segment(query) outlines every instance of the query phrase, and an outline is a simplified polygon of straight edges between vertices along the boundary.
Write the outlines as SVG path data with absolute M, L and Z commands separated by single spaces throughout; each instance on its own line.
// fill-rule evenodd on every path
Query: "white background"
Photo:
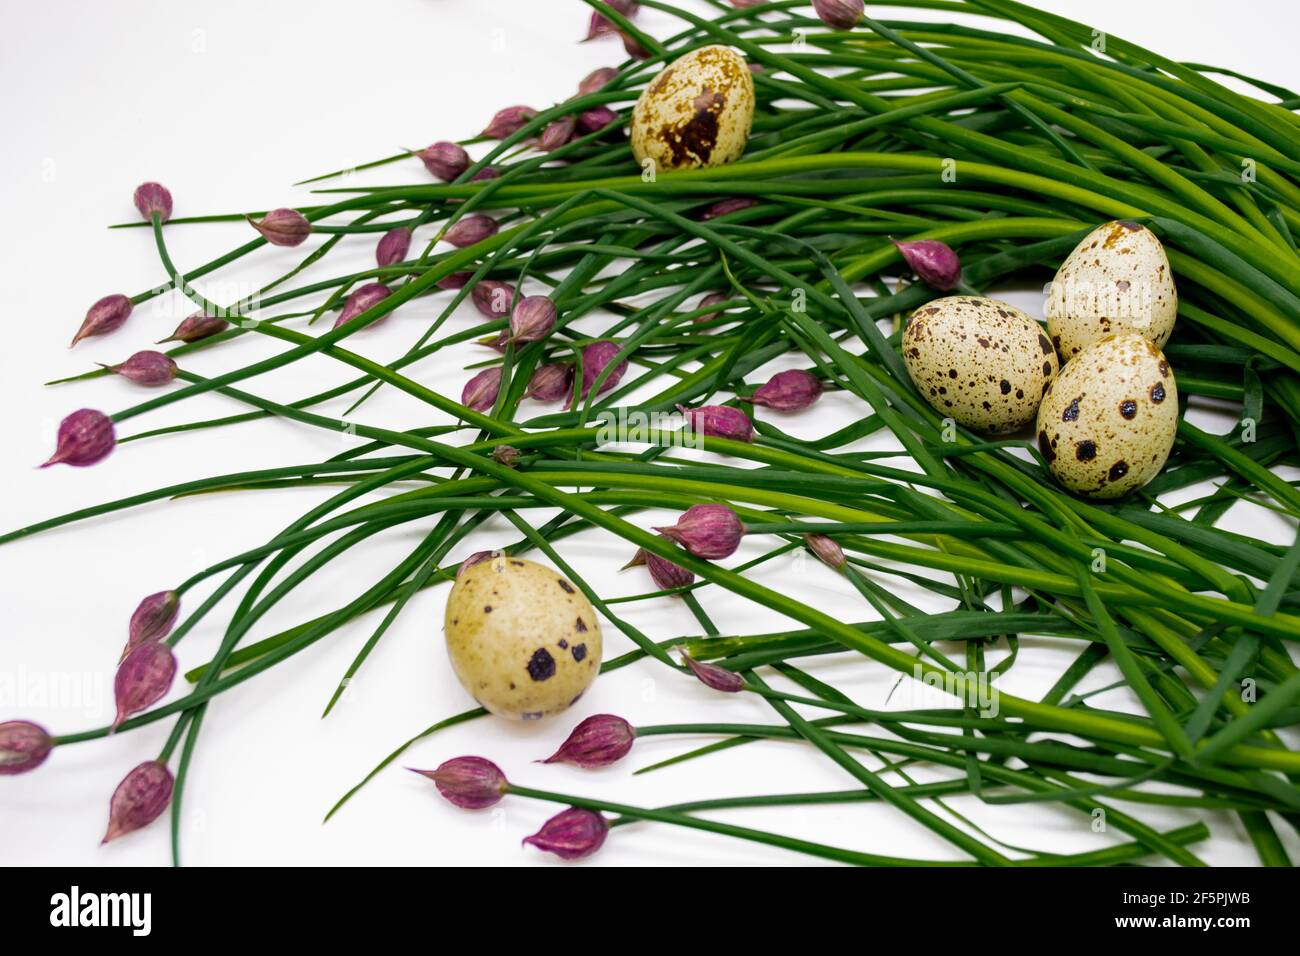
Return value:
M 8 9 L 0 39 L 0 179 L 5 227 L 0 233 L 0 408 L 7 410 L 0 463 L 0 526 L 5 530 L 92 503 L 215 473 L 320 460 L 346 448 L 341 437 L 278 421 L 126 445 L 98 468 L 38 470 L 63 414 L 82 406 L 118 411 L 149 395 L 117 379 L 49 389 L 40 383 L 121 358 L 166 334 L 189 309 L 176 301 L 144 305 L 118 334 L 66 348 L 89 303 L 110 292 L 136 293 L 163 279 L 148 233 L 103 228 L 135 217 L 130 194 L 137 182 L 157 178 L 174 192 L 177 216 L 312 202 L 292 181 L 443 139 L 471 136 L 497 108 L 520 101 L 540 107 L 568 97 L 587 71 L 622 59 L 617 40 L 580 45 L 588 10 L 575 0 L 431 0 L 77 3 L 53 0 Z M 643 739 L 623 764 L 599 773 L 536 765 L 582 716 L 610 710 L 641 724 L 695 720 L 780 722 L 760 700 L 725 698 L 646 663 L 603 677 L 570 715 L 528 727 L 483 719 L 420 743 L 325 827 L 324 810 L 400 740 L 470 704 L 451 674 L 440 635 L 445 585 L 417 597 L 362 670 L 349 699 L 326 721 L 318 717 L 338 679 L 380 618 L 371 614 L 211 706 L 185 796 L 184 859 L 191 864 L 555 864 L 518 843 L 556 808 L 512 798 L 487 815 L 456 812 L 399 765 L 430 766 L 463 752 L 492 756 L 520 783 L 648 805 L 712 796 L 848 788 L 855 783 L 806 746 L 754 745 L 640 778 L 632 770 L 692 746 L 671 738 Z M 111 675 L 136 601 L 228 555 L 263 542 L 325 493 L 307 490 L 232 494 L 155 505 L 0 547 L 0 719 L 33 718 L 59 734 L 105 724 L 112 715 Z M 38 773 L 0 780 L 0 863 L 161 864 L 167 860 L 166 822 L 100 849 L 109 795 L 128 768 L 156 755 L 170 727 L 166 720 L 118 738 L 59 749 Z M 1174 57 L 1234 67 L 1296 87 L 1292 2 L 1056 1 L 1042 4 Z M 732 812 L 727 819 L 861 849 L 921 858 L 953 858 L 954 851 L 902 815 L 880 806 Z M 640 825 L 618 831 L 591 864 L 801 863 L 804 858 L 719 837 Z M 388 570 L 423 534 L 416 527 L 359 548 L 281 605 L 252 635 L 257 639 L 344 603 Z M 1042 805 L 990 809 L 968 799 L 949 802 L 1007 843 L 1063 853 L 1098 848 L 1116 837 L 1091 833 L 1082 815 Z M 563 554 L 607 597 L 648 590 L 645 571 L 613 572 L 629 555 L 621 542 L 595 533 L 562 543 Z M 823 567 L 785 562 L 760 576 L 852 621 L 868 616 Z M 1161 828 L 1206 818 L 1217 835 L 1196 851 L 1213 864 L 1252 863 L 1255 857 L 1233 817 L 1135 809 Z M 441 296 L 406 308 L 355 346 L 378 359 L 398 356 L 446 300 Z M 295 263 L 305 249 L 264 251 L 199 287 L 225 302 Z M 847 654 L 814 668 L 868 706 L 884 705 L 894 675 Z M 172 228 L 172 253 L 182 268 L 203 262 L 251 236 L 245 225 Z M 1030 640 L 1005 689 L 1041 695 L 1076 650 Z M 351 374 L 321 358 L 247 385 L 282 401 L 308 395 Z M 781 629 L 783 620 L 710 588 L 701 598 L 725 633 Z M 676 600 L 624 606 L 628 620 L 658 639 L 699 629 Z M 414 367 L 409 374 L 454 396 L 482 351 L 465 347 Z M 863 410 L 839 394 L 782 427 L 807 436 L 826 434 Z M 203 375 L 238 367 L 276 348 L 249 337 L 186 362 Z M 123 425 L 122 434 L 243 409 L 207 397 Z M 385 391 L 357 419 L 404 428 L 438 419 Z M 208 659 L 224 621 L 215 613 L 178 648 L 183 668 Z M 1264 513 L 1235 509 L 1230 525 L 1277 542 L 1294 533 Z M 308 275 L 321 278 L 370 261 L 371 241 L 361 240 Z M 354 182 L 427 182 L 421 166 L 408 160 Z M 454 555 L 515 540 L 503 521 Z M 641 24 L 661 37 L 675 31 L 666 17 L 647 10 Z M 889 706 L 933 706 L 903 685 Z M 877 15 L 919 20 L 934 14 L 871 7 Z M 629 644 L 606 625 L 607 657 Z M 1034 295 L 1012 299 L 1041 315 Z M 1113 693 L 1099 704 L 1133 706 Z M 1084 686 L 1109 682 L 1101 670 Z

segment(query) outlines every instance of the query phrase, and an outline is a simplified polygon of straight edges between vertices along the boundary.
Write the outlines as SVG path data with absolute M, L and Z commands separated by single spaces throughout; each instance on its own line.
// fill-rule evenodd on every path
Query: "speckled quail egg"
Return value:
M 953 296 L 933 301 L 915 311 L 903 335 L 903 358 L 914 385 L 937 411 L 968 428 L 991 433 L 1006 433 L 1032 422 L 1045 389 L 1058 372 L 1058 358 L 1048 338 L 1030 317 L 1007 303 L 976 296 Z
M 445 612 L 444 629 L 451 662 L 460 682 L 479 704 L 494 714 L 512 719 L 536 719 L 564 711 L 583 694 L 598 674 L 602 657 L 602 640 L 595 612 L 587 598 L 572 584 L 545 565 L 500 554 L 463 570 L 451 590 Z
M 1062 361 L 1069 362 L 1081 349 L 1108 336 L 1135 331 L 1161 347 L 1168 341 L 1177 316 L 1178 298 L 1167 255 L 1159 239 L 1148 229 L 1134 222 L 1118 221 L 1103 225 L 1088 235 L 1066 259 L 1053 281 L 1046 311 L 1049 333 Z
M 743 57 L 725 45 L 709 45 L 684 54 L 664 69 L 649 83 L 637 101 L 632 115 L 630 143 L 637 161 L 644 167 L 648 158 L 659 171 L 718 166 L 737 160 L 746 148 L 754 114 L 755 100 L 753 78 Z
M 1095 498 L 1117 498 L 1146 484 L 1161 471 L 1173 446 L 1179 416 L 1176 380 L 1162 351 L 1140 334 L 1128 333 L 1104 339 L 1082 350 L 1063 369 L 1044 398 L 1038 413 L 1038 445 L 1054 476 L 1069 490 Z

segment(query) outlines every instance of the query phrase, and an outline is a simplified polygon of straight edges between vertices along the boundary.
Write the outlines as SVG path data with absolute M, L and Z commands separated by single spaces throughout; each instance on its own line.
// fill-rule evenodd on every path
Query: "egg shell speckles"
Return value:
M 1054 476 L 1069 490 L 1095 498 L 1117 498 L 1146 484 L 1161 471 L 1173 446 L 1178 420 L 1178 396 L 1174 373 L 1160 350 L 1140 334 L 1130 333 L 1102 340 L 1086 348 L 1067 364 L 1044 398 L 1038 414 L 1038 445 Z
M 1033 420 L 1043 393 L 1058 371 L 1058 356 L 1039 326 L 1027 315 L 1007 303 L 975 296 L 955 296 L 939 299 L 917 309 L 908 323 L 902 342 L 904 361 L 915 386 L 936 410 L 966 427 L 990 433 L 1016 431 Z
M 1165 250 L 1157 237 L 1146 227 L 1125 220 L 1105 224 L 1088 235 L 1064 262 L 1053 281 L 1046 311 L 1049 333 L 1062 359 L 1068 363 L 1080 350 L 1108 336 L 1136 331 L 1162 348 L 1172 333 L 1178 309 L 1177 291 Z
M 516 557 L 502 556 L 475 564 L 460 575 L 450 592 L 445 612 L 444 627 L 449 655 L 458 680 L 478 703 L 494 714 L 511 719 L 529 720 L 556 714 L 568 708 L 583 694 L 598 674 L 602 657 L 601 634 L 594 609 L 582 592 L 548 567 Z
M 713 44 L 687 53 L 662 70 L 647 86 L 636 103 L 632 116 L 630 141 L 636 160 L 644 166 L 648 158 L 659 171 L 718 166 L 737 160 L 746 148 L 753 118 L 755 102 L 753 78 L 743 57 L 728 47 Z

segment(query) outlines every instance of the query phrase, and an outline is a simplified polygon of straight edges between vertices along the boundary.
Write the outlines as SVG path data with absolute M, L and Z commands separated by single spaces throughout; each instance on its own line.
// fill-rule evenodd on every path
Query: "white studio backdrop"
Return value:
M 142 400 L 140 390 L 114 379 L 50 388 L 41 383 L 119 359 L 165 335 L 191 309 L 173 297 L 142 306 L 121 332 L 66 348 L 89 303 L 110 292 L 136 293 L 164 280 L 147 230 L 107 231 L 106 224 L 134 220 L 131 189 L 154 178 L 173 190 L 177 217 L 315 202 L 295 181 L 435 141 L 472 136 L 496 109 L 519 102 L 542 106 L 567 98 L 587 71 L 622 60 L 617 39 L 580 44 L 589 10 L 576 0 L 394 0 L 274 3 L 52 0 L 8 9 L 0 41 L 2 231 L 0 235 L 0 403 L 6 424 L 0 462 L 0 530 L 171 483 L 242 469 L 323 460 L 354 440 L 277 420 L 129 444 L 94 469 L 34 468 L 49 455 L 59 419 L 79 406 L 116 411 Z M 320 821 L 332 802 L 404 738 L 472 704 L 452 676 L 440 635 L 446 584 L 419 595 L 393 627 L 328 720 L 319 715 L 343 672 L 380 618 L 372 613 L 211 705 L 186 790 L 181 828 L 188 864 L 555 864 L 518 843 L 557 808 L 511 798 L 486 814 L 465 814 L 440 801 L 428 782 L 400 770 L 471 752 L 493 758 L 518 782 L 649 806 L 703 797 L 852 787 L 853 781 L 807 747 L 755 744 L 639 778 L 632 770 L 689 748 L 697 739 L 643 739 L 624 763 L 597 773 L 537 765 L 584 715 L 613 711 L 638 724 L 704 720 L 768 722 L 778 719 L 759 699 L 727 699 L 645 663 L 603 677 L 569 715 L 532 725 L 480 719 L 417 744 L 325 827 Z M 0 719 L 32 718 L 59 734 L 106 724 L 112 716 L 112 674 L 134 604 L 219 559 L 257 545 L 323 497 L 319 489 L 203 496 L 145 507 L 0 547 Z M 167 821 L 101 849 L 109 795 L 129 767 L 157 755 L 171 724 L 165 720 L 132 734 L 58 750 L 39 772 L 0 781 L 0 864 L 162 864 L 168 860 Z M 1292 2 L 1251 0 L 1226 7 L 1206 0 L 1045 0 L 1040 4 L 1181 59 L 1234 67 L 1285 85 L 1298 86 Z M 871 804 L 732 812 L 733 821 L 884 854 L 941 859 L 953 850 L 897 812 Z M 720 837 L 638 825 L 618 831 L 588 865 L 791 864 L 805 858 Z M 266 617 L 254 640 L 338 606 L 371 584 L 415 544 L 411 528 L 358 547 Z M 1011 813 L 961 798 L 951 804 L 1007 843 L 1068 853 L 1098 847 L 1083 816 L 1037 804 Z M 606 534 L 584 534 L 561 545 L 566 558 L 607 598 L 649 589 L 643 569 L 618 574 L 629 548 Z M 866 706 L 940 706 L 892 673 L 844 655 L 816 667 Z M 859 601 L 816 561 L 791 559 L 758 576 L 850 621 L 865 617 Z M 1163 828 L 1207 818 L 1217 837 L 1197 849 L 1212 864 L 1252 864 L 1256 856 L 1231 816 L 1140 808 L 1142 818 Z M 230 302 L 297 262 L 303 251 L 266 249 L 198 286 L 213 299 Z M 397 357 L 445 302 L 423 299 L 349 344 L 379 360 Z M 252 235 L 244 224 L 170 228 L 171 253 L 182 269 L 204 262 Z M 259 393 L 288 402 L 351 377 L 331 361 L 318 358 L 254 382 Z M 1005 689 L 1041 695 L 1068 662 L 1068 652 L 1029 639 Z M 790 626 L 783 618 L 712 588 L 705 605 L 724 632 L 757 632 Z M 668 599 L 625 606 L 628 619 L 656 639 L 699 631 L 681 602 Z M 454 396 L 483 351 L 468 345 L 412 367 L 410 375 Z M 863 414 L 845 395 L 829 395 L 810 413 L 781 423 L 798 435 L 822 435 Z M 123 434 L 244 410 L 208 395 L 125 425 Z M 401 429 L 438 420 L 386 389 L 355 417 Z M 280 348 L 251 338 L 186 360 L 201 375 L 226 371 Z M 1289 541 L 1295 530 L 1264 510 L 1240 504 L 1225 526 L 1272 541 Z M 219 640 L 222 618 L 215 613 L 178 648 L 183 669 L 206 661 Z M 352 177 L 350 183 L 427 182 L 420 164 L 410 160 Z M 341 246 L 319 278 L 371 260 L 371 240 Z M 505 521 L 490 524 L 451 557 L 516 540 Z M 638 22 L 660 37 L 675 29 L 668 16 L 646 9 Z M 1023 288 L 1006 297 L 1041 317 L 1041 293 Z M 938 13 L 870 6 L 875 15 L 932 20 Z M 1197 420 L 1226 432 L 1230 416 L 1200 407 Z M 606 625 L 607 658 L 631 645 Z M 912 588 L 907 597 L 941 610 L 928 593 Z M 1132 708 L 1124 694 L 1107 694 L 1101 703 Z M 1099 670 L 1085 686 L 1100 687 L 1110 678 Z M 759 553 L 747 545 L 733 563 Z

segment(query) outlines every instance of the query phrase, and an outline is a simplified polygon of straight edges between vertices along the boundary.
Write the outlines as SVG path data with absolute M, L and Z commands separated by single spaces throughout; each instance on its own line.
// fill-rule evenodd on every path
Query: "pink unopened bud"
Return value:
M 565 860 L 574 860 L 584 858 L 597 852 L 604 843 L 610 826 L 598 812 L 572 807 L 548 819 L 538 832 L 524 839 L 523 843 L 554 854 Z
M 583 96 L 598 92 L 608 85 L 618 74 L 618 70 L 609 66 L 591 71 L 578 85 L 578 95 Z
M 475 182 L 491 180 L 499 178 L 501 174 L 495 167 L 489 165 L 482 168 L 470 177 L 470 182 Z
M 577 122 L 579 129 L 585 134 L 595 132 L 621 123 L 622 118 L 619 113 L 606 106 L 598 106 L 581 113 Z
M 681 515 L 675 525 L 653 529 L 680 543 L 693 556 L 710 560 L 715 560 L 727 557 L 736 551 L 746 530 L 737 514 L 729 506 L 718 504 L 700 504 L 691 507 Z
M 694 573 L 652 552 L 639 548 L 637 553 L 627 567 L 645 565 L 654 583 L 662 590 L 672 590 L 689 586 L 694 583 L 695 577 Z
M 478 564 L 490 560 L 494 560 L 502 556 L 504 552 L 497 550 L 486 550 L 473 553 L 464 559 L 457 570 L 456 577 L 459 578 L 468 570 Z
M 573 138 L 576 126 L 576 119 L 572 116 L 566 116 L 556 119 L 547 125 L 539 138 L 537 146 L 540 151 L 551 152 L 563 146 Z
M 813 7 L 818 17 L 826 24 L 834 29 L 845 30 L 852 29 L 863 17 L 865 10 L 864 0 L 812 0 Z
M 509 445 L 499 445 L 494 447 L 491 453 L 491 458 L 498 463 L 511 468 L 516 467 L 518 461 L 521 456 L 519 449 Z
M 448 229 L 443 237 L 447 242 L 459 248 L 471 246 L 494 235 L 498 230 L 498 223 L 489 216 L 478 214 L 472 214 L 461 219 Z
M 466 151 L 455 143 L 440 140 L 415 154 L 431 174 L 445 181 L 453 181 L 465 172 L 471 161 Z
M 748 9 L 763 4 L 771 2 L 771 0 L 731 0 L 732 6 L 738 9 Z
M 269 211 L 262 220 L 258 221 L 248 216 L 249 223 L 272 245 L 283 247 L 296 247 L 306 240 L 312 229 L 310 222 L 300 213 L 291 209 L 281 208 Z
M 555 305 L 549 297 L 539 295 L 522 298 L 512 312 L 510 322 L 511 337 L 516 344 L 524 344 L 538 341 L 546 337 L 554 329 L 557 315 Z
M 582 395 L 587 396 L 596 380 L 605 369 L 610 364 L 621 349 L 618 343 L 607 340 L 602 340 L 590 344 L 584 348 L 582 355 Z M 599 389 L 598 393 L 602 393 L 615 387 L 627 370 L 629 360 L 625 359 L 611 370 Z
M 173 201 L 170 192 L 163 186 L 155 182 L 147 182 L 136 188 L 133 198 L 135 206 L 145 221 L 151 221 L 154 214 L 158 214 L 162 222 L 166 222 L 171 217 L 173 209 Z
M 149 825 L 165 811 L 170 802 L 175 781 L 167 765 L 159 761 L 147 761 L 134 768 L 117 787 L 111 799 L 109 824 L 101 845 Z
M 502 369 L 499 365 L 482 370 L 467 382 L 462 391 L 461 404 L 482 413 L 492 408 L 496 401 L 502 375 Z
M 127 655 L 118 668 L 114 684 L 117 713 L 111 729 L 115 730 L 129 717 L 144 710 L 162 698 L 171 687 L 177 668 L 176 658 L 170 646 L 160 640 L 140 644 Z
M 487 759 L 475 756 L 465 756 L 447 760 L 434 770 L 420 770 L 412 768 L 414 772 L 433 780 L 440 794 L 453 805 L 463 809 L 478 810 L 493 806 L 501 800 L 508 787 L 508 781 L 500 768 Z
M 599 13 L 593 12 L 590 17 L 588 32 L 584 39 L 589 40 L 618 32 L 618 28 L 608 19 Z M 608 6 L 628 19 L 634 18 L 639 10 L 639 3 L 634 0 L 606 0 Z
M 455 272 L 437 281 L 438 287 L 445 290 L 458 290 L 464 287 L 472 277 L 473 274 L 469 272 Z
M 70 345 L 74 346 L 84 338 L 107 334 L 114 331 L 123 325 L 132 313 L 132 302 L 126 295 L 114 294 L 105 297 L 94 303 L 88 311 L 83 322 Z
M 650 58 L 651 54 L 643 45 L 630 34 L 626 32 L 620 33 L 625 51 L 630 58 L 637 60 L 644 60 Z
M 952 248 L 943 242 L 935 240 L 919 240 L 894 243 L 910 267 L 924 283 L 939 291 L 951 291 L 961 282 L 961 266 L 960 259 Z
M 752 442 L 754 435 L 754 427 L 748 416 L 739 409 L 729 406 L 714 405 L 691 408 L 679 404 L 677 408 L 686 419 L 692 430 L 697 434 L 743 442 Z
M 727 302 L 729 297 L 724 293 L 720 292 L 706 294 L 699 302 L 696 308 L 705 308 Z M 703 314 L 696 318 L 694 322 L 699 323 L 711 321 L 715 319 L 719 316 L 720 312 L 713 312 Z
M 0 775 L 17 775 L 36 769 L 46 760 L 54 745 L 53 739 L 41 726 L 28 721 L 16 720 L 0 723 Z
M 387 286 L 381 283 L 369 283 L 360 287 L 349 295 L 333 327 L 336 328 L 352 320 L 392 294 L 392 290 Z M 386 320 L 389 316 L 385 316 L 370 325 L 369 327 L 379 324 Z
M 538 115 L 537 111 L 527 106 L 517 105 L 504 108 L 496 113 L 480 135 L 494 139 L 503 139 L 508 137 L 524 127 L 531 120 Z
M 407 227 L 395 227 L 384 234 L 376 245 L 376 263 L 382 268 L 397 264 L 405 260 L 412 240 L 412 230 Z
M 104 459 L 113 449 L 116 443 L 114 426 L 111 420 L 101 412 L 90 409 L 82 409 L 72 413 L 63 419 L 58 430 L 55 453 L 41 467 L 60 463 L 80 467 L 92 465 Z
M 161 340 L 158 344 L 174 341 L 189 343 L 201 340 L 225 330 L 230 325 L 229 321 L 222 317 L 206 315 L 202 313 L 195 313 L 182 321 L 168 338 Z
M 551 402 L 563 400 L 571 393 L 574 373 L 573 366 L 568 364 L 551 363 L 538 367 L 534 372 L 527 389 L 528 396 L 540 402 Z
M 115 374 L 120 375 L 134 383 L 147 386 L 156 386 L 166 384 L 175 379 L 177 372 L 177 364 L 168 356 L 158 351 L 146 350 L 135 353 L 124 362 L 114 365 L 102 366 Z
M 735 672 L 714 664 L 696 661 L 682 649 L 681 654 L 682 660 L 695 677 L 710 688 L 727 693 L 737 693 L 743 688 L 743 678 Z
M 707 221 L 757 205 L 757 200 L 751 197 L 732 197 L 714 203 L 704 209 L 699 215 L 700 221 Z
M 499 280 L 485 279 L 475 285 L 471 293 L 472 300 L 476 308 L 486 317 L 493 320 L 504 318 L 510 314 L 515 295 L 515 288 L 508 283 Z
M 803 538 L 806 547 L 816 556 L 827 565 L 837 570 L 842 569 L 847 562 L 843 551 L 836 541 L 824 534 L 806 534 Z
M 128 640 L 121 656 L 120 661 L 125 659 L 134 649 L 144 644 L 160 641 L 171 632 L 179 612 L 180 600 L 177 592 L 170 590 L 149 595 L 140 602 L 130 619 Z
M 581 721 L 555 753 L 541 762 L 546 763 L 568 763 L 587 769 L 609 766 L 626 756 L 631 749 L 635 738 L 635 728 L 623 718 L 609 714 L 596 714 Z
M 805 370 L 788 370 L 776 374 L 765 384 L 756 390 L 749 399 L 752 404 L 766 407 L 781 411 L 797 411 L 808 407 L 818 400 L 823 390 L 822 382 L 813 374 Z

